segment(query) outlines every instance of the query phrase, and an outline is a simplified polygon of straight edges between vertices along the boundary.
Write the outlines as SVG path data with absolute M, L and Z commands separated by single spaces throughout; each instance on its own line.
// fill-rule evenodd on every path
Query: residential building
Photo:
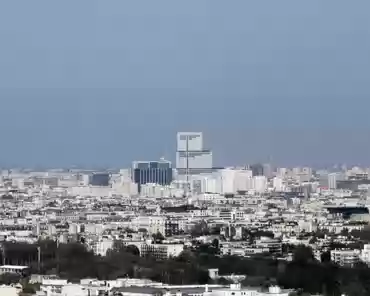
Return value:
M 262 193 L 266 191 L 267 189 L 267 178 L 264 176 L 256 176 L 252 179 L 254 179 L 254 190 L 259 193 Z
M 359 262 L 361 253 L 360 250 L 342 249 L 331 250 L 331 261 L 332 261 L 342 266 L 352 266 Z
M 255 241 L 255 247 L 261 249 L 268 249 L 270 253 L 276 254 L 280 254 L 282 251 L 282 244 L 281 240 L 277 239 L 273 239 L 265 237 L 261 237 L 261 238 Z
M 365 244 L 362 251 L 361 250 L 361 255 L 360 257 L 361 261 L 362 261 L 367 264 L 370 265 L 370 244 Z
M 179 256 L 184 249 L 184 245 L 180 244 L 142 244 L 140 250 L 140 255 L 144 257 L 148 255 L 152 256 L 158 259 L 166 259 L 171 257 L 175 257 Z

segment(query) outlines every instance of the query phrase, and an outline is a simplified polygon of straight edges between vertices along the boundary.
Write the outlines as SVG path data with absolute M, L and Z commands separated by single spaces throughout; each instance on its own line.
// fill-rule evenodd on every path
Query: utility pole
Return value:
M 189 137 L 187 134 L 186 139 L 186 188 L 185 195 L 187 198 L 190 190 L 189 177 Z

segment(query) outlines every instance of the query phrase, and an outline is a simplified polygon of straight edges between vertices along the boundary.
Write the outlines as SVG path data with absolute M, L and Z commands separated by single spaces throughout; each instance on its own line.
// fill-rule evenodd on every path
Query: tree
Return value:
M 93 252 L 86 249 L 84 245 L 77 243 L 71 243 L 67 244 L 61 244 L 58 249 L 58 261 L 59 271 L 61 275 L 65 278 L 72 279 L 78 279 L 86 277 L 96 277 L 98 264 L 96 263 L 100 261 L 99 257 L 95 256 Z
M 112 249 L 111 247 L 110 251 L 118 253 L 119 252 L 123 251 L 125 248 L 125 247 L 124 243 L 120 240 L 116 240 L 113 242 Z
M 198 255 L 199 254 L 214 256 L 217 255 L 219 253 L 219 249 L 217 248 L 212 244 L 200 244 L 197 248 Z
M 140 256 L 140 251 L 136 246 L 132 245 L 129 245 L 125 247 L 124 250 L 126 252 L 131 254 L 135 256 Z
M 351 233 L 352 236 L 361 240 L 365 242 L 370 242 L 370 227 L 368 226 L 361 230 L 353 230 Z
M 127 226 L 124 230 L 125 232 L 129 234 L 134 233 L 136 232 L 132 229 L 128 227 Z
M 251 236 L 254 238 L 266 237 L 270 238 L 274 238 L 274 233 L 270 231 L 260 230 L 256 230 L 258 231 L 251 232 Z
M 309 242 L 309 244 L 313 245 L 313 244 L 317 243 L 318 240 L 317 237 L 316 238 L 315 236 L 311 238 Z
M 293 260 L 296 264 L 297 263 L 304 265 L 311 262 L 315 261 L 315 257 L 314 256 L 311 248 L 303 245 L 298 245 L 293 254 Z
M 368 295 L 368 294 L 362 283 L 363 282 L 357 281 L 356 282 L 352 282 L 343 288 L 345 295 L 355 296 L 359 296 Z
M 181 252 L 179 256 L 174 259 L 179 262 L 190 263 L 195 261 L 195 258 L 194 253 L 188 250 L 185 250 Z
M 36 294 L 36 293 L 40 288 L 40 284 L 31 284 L 28 282 L 27 282 L 22 285 L 23 287 L 22 291 L 23 293 L 28 295 L 32 295 Z
M 178 285 L 211 283 L 207 269 L 218 267 L 220 274 L 227 274 L 246 275 L 243 285 L 263 287 L 273 282 L 285 288 L 297 290 L 297 295 L 305 295 L 302 293 L 318 294 L 329 296 L 338 296 L 344 293 L 349 296 L 368 296 L 370 289 L 370 269 L 364 264 L 357 264 L 352 268 L 344 267 L 331 263 L 329 253 L 327 253 L 328 262 L 315 261 L 311 248 L 297 245 L 292 262 L 276 260 L 270 257 L 253 257 L 247 258 L 235 256 L 218 256 L 215 250 L 217 250 L 213 244 L 200 244 L 195 248 L 186 249 L 179 257 L 160 260 L 152 257 L 144 258 L 134 253 L 120 241 L 116 241 L 106 256 L 99 256 L 86 249 L 84 245 L 77 243 L 61 244 L 57 249 L 54 241 L 40 241 L 36 244 L 24 244 L 16 243 L 6 244 L 8 254 L 14 262 L 22 260 L 23 256 L 28 257 L 39 246 L 42 250 L 42 273 L 47 274 L 57 274 L 62 278 L 78 281 L 82 278 L 97 278 L 101 280 L 108 280 L 125 277 L 147 278 L 169 284 Z M 16 277 L 12 275 L 1 275 L 2 283 L 15 283 L 20 281 L 24 288 L 27 279 Z M 30 257 L 31 265 L 37 262 L 37 256 Z M 228 280 L 220 279 L 220 283 L 226 284 Z
M 218 278 L 216 282 L 217 282 L 218 285 L 222 285 L 226 286 L 232 284 L 233 282 L 223 277 L 219 277 L 221 278 Z
M 216 226 L 210 229 L 210 234 L 213 235 L 220 235 L 221 228 L 218 226 Z
M 349 232 L 348 228 L 343 228 L 341 231 L 341 235 L 344 236 L 348 236 L 349 234 Z
M 10 194 L 5 194 L 1 196 L 1 199 L 6 200 L 12 200 L 13 198 L 14 197 Z
M 324 236 L 329 232 L 325 229 L 321 229 L 323 230 L 318 230 L 315 232 L 313 234 L 314 237 L 322 239 L 326 237 Z
M 208 235 L 210 232 L 207 223 L 203 220 L 202 220 L 193 227 L 191 231 L 191 235 L 194 237 L 200 237 L 198 236 Z
M 212 242 L 212 244 L 211 244 L 214 248 L 219 249 L 219 240 L 215 238 Z
M 9 273 L 5 273 L 0 276 L 0 284 L 10 285 L 11 284 L 19 283 L 21 276 L 17 274 Z
M 152 235 L 153 240 L 157 243 L 161 243 L 165 238 L 159 231 L 158 232 Z
M 320 257 L 322 263 L 327 263 L 331 262 L 331 255 L 330 251 L 325 251 L 327 252 L 323 252 Z

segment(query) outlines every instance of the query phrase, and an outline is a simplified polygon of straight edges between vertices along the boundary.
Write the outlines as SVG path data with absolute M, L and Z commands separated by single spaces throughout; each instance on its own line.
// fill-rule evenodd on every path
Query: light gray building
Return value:
M 200 132 L 179 132 L 177 135 L 177 143 L 176 164 L 176 168 L 182 173 L 187 173 L 191 174 L 195 170 L 212 169 L 213 165 L 213 159 L 212 150 L 204 149 L 203 144 L 203 134 Z

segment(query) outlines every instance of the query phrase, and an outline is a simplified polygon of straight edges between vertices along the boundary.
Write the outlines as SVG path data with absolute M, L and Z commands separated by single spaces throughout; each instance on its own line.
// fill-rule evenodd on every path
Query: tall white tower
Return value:
M 186 150 L 195 151 L 201 151 L 203 148 L 203 136 L 202 132 L 178 132 L 177 135 L 177 151 L 188 151 Z
M 176 168 L 179 170 L 185 171 L 188 173 L 198 169 L 211 169 L 213 166 L 213 159 L 212 150 L 204 149 L 203 144 L 203 134 L 200 132 L 179 132 L 177 135 L 177 143 L 176 164 Z

